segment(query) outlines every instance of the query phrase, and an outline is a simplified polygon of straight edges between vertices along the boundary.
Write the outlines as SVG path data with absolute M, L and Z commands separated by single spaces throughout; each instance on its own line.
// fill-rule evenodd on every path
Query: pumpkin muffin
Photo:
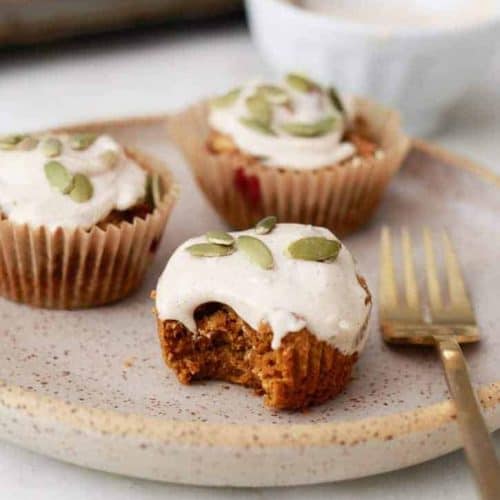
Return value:
M 401 130 L 398 114 L 375 103 L 359 98 L 343 99 L 334 88 L 323 86 L 302 75 L 291 73 L 279 85 L 255 80 L 210 101 L 193 107 L 170 120 L 168 126 L 171 137 L 181 148 L 193 170 L 200 187 L 222 217 L 232 226 L 238 229 L 249 227 L 265 216 L 275 213 L 281 221 L 313 224 L 327 227 L 340 236 L 350 233 L 369 220 L 379 203 L 390 179 L 400 166 L 408 147 L 408 140 Z
M 363 278 L 357 274 L 352 256 L 333 234 L 325 228 L 295 224 L 275 224 L 275 217 L 268 217 L 251 230 L 232 233 L 212 231 L 203 236 L 186 241 L 174 253 L 161 276 L 155 293 L 158 334 L 165 362 L 176 374 L 180 382 L 188 384 L 197 380 L 210 379 L 226 381 L 246 386 L 263 395 L 267 406 L 278 409 L 300 409 L 327 401 L 342 391 L 350 379 L 353 366 L 365 343 L 371 304 L 370 294 Z
M 176 188 L 169 172 L 160 163 L 138 151 L 126 149 L 109 136 L 83 132 L 74 134 L 11 135 L 0 139 L 0 295 L 6 298 L 40 307 L 69 309 L 94 306 L 118 300 L 138 286 L 160 240 L 176 194 Z

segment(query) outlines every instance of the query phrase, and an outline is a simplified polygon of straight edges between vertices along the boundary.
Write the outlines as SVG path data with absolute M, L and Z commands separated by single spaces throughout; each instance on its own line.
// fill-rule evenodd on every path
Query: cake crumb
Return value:
M 136 359 L 134 356 L 133 356 L 126 358 L 123 363 L 124 368 L 129 368 L 133 367 Z

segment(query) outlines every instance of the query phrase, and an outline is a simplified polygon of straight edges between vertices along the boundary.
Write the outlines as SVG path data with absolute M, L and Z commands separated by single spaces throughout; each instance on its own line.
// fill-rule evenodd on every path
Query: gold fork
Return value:
M 439 352 L 444 369 L 449 390 L 454 400 L 466 455 L 483 499 L 500 500 L 500 465 L 471 383 L 467 365 L 459 344 L 479 341 L 480 337 L 472 306 L 468 297 L 457 257 L 447 233 L 443 232 L 443 250 L 448 284 L 449 304 L 445 304 L 442 298 L 431 232 L 428 228 L 423 228 L 423 237 L 430 318 L 425 318 L 421 306 L 409 231 L 404 227 L 401 232 L 405 300 L 399 299 L 395 273 L 390 230 L 385 226 L 381 232 L 379 319 L 384 340 L 389 343 L 435 346 Z

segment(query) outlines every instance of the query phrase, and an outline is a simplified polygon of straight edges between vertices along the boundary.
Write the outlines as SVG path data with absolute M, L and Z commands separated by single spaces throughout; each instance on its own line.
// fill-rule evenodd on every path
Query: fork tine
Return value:
M 392 251 L 391 236 L 389 227 L 385 226 L 381 230 L 380 257 L 380 307 L 383 309 L 393 308 L 397 306 L 398 302 L 397 295 L 397 289 Z
M 403 260 L 406 301 L 409 308 L 418 312 L 420 308 L 419 299 L 419 294 L 415 270 L 412 248 L 411 238 L 407 227 L 403 227 L 401 231 L 401 240 Z
M 447 273 L 449 292 L 451 302 L 453 305 L 462 307 L 465 312 L 473 315 L 472 305 L 468 296 L 457 256 L 452 244 L 451 240 L 447 232 L 442 232 L 445 261 Z
M 431 309 L 434 312 L 442 310 L 442 302 L 435 257 L 431 233 L 428 227 L 423 227 L 423 236 L 425 256 L 427 285 L 429 298 Z

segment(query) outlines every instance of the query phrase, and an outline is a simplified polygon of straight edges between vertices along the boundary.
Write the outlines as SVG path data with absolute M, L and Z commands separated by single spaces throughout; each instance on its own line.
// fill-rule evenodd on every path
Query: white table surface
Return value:
M 155 29 L 148 33 L 108 37 L 43 48 L 0 53 L 0 133 L 36 129 L 84 120 L 139 114 L 157 113 L 181 108 L 199 97 L 221 91 L 252 76 L 266 74 L 266 68 L 251 44 L 248 34 L 242 26 L 212 26 L 203 29 L 175 31 Z M 93 498 L 97 500 L 250 498 L 255 499 L 390 499 L 475 499 L 475 491 L 463 457 L 460 452 L 405 470 L 364 479 L 333 484 L 292 488 L 227 489 L 190 487 L 149 482 L 83 469 L 40 456 L 0 441 L 0 498 L 21 500 L 76 500 Z M 493 66 L 485 71 L 483 81 L 475 88 L 450 112 L 447 129 L 432 139 L 446 146 L 478 160 L 500 172 L 500 56 Z M 500 432 L 495 434 L 495 444 L 500 454 Z

